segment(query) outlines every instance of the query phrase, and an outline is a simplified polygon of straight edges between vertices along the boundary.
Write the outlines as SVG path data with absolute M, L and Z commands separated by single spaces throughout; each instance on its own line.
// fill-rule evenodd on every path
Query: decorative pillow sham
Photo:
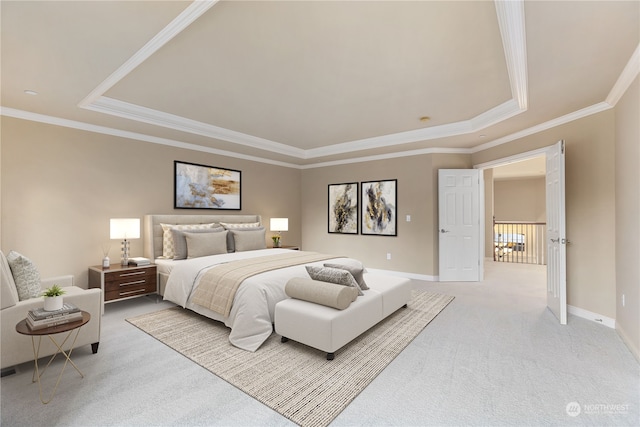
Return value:
M 315 280 L 333 283 L 345 286 L 354 286 L 358 291 L 358 295 L 360 296 L 364 295 L 353 275 L 349 271 L 341 269 L 325 267 L 306 266 L 306 269 L 311 278 Z
M 10 267 L 17 291 L 19 300 L 21 301 L 37 297 L 39 297 L 41 293 L 40 275 L 36 267 L 31 260 L 15 251 L 10 251 L 6 258 Z
M 251 230 L 232 230 L 229 232 L 233 235 L 234 249 L 237 252 L 255 250 L 262 249 L 266 249 L 265 233 L 267 233 L 263 227 L 259 229 Z
M 173 259 L 175 260 L 186 259 L 188 255 L 187 247 L 187 243 L 185 235 L 186 231 L 176 229 L 172 228 L 170 231 L 172 236 L 173 241 L 174 255 Z M 214 233 L 225 232 L 225 240 L 226 238 L 226 232 L 223 227 L 219 226 L 219 227 L 200 229 L 189 230 L 188 233 Z M 225 242 L 225 253 L 226 251 L 226 240 Z
M 324 267 L 336 268 L 345 270 L 350 272 L 362 290 L 368 290 L 369 288 L 365 281 L 363 276 L 364 268 L 357 267 L 353 266 L 339 264 L 325 263 Z
M 164 224 L 160 223 L 163 230 L 163 253 L 162 258 L 173 259 L 175 254 L 173 238 L 171 233 L 171 229 L 183 230 L 190 230 L 201 229 L 214 228 L 220 225 L 215 223 L 201 224 L 185 224 L 181 225 L 169 224 Z
M 184 232 L 186 242 L 188 259 L 212 255 L 225 254 L 227 253 L 227 235 L 228 231 L 225 231 L 209 233 Z
M 251 223 L 229 223 L 221 222 L 220 225 L 229 230 L 232 229 L 249 229 L 256 228 L 261 226 L 259 222 Z

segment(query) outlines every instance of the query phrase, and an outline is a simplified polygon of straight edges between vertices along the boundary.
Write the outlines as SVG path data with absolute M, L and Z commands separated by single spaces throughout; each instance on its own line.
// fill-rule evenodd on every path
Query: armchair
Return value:
M 25 318 L 29 310 L 44 306 L 42 297 L 27 299 L 20 301 L 14 279 L 7 260 L 4 254 L 0 251 L 0 321 L 0 364 L 2 369 L 33 360 L 33 350 L 31 340 L 23 335 L 18 334 L 15 329 L 16 324 Z M 41 280 L 41 290 L 58 283 L 65 291 L 64 300 L 74 304 L 91 315 L 91 320 L 80 331 L 74 348 L 78 348 L 88 344 L 92 344 L 92 352 L 97 354 L 100 337 L 101 321 L 101 289 L 83 289 L 79 287 L 73 286 L 73 276 L 69 275 Z M 42 339 L 39 355 L 43 357 L 53 355 L 56 349 L 53 343 L 47 339 Z M 68 350 L 71 343 L 66 343 L 64 349 Z

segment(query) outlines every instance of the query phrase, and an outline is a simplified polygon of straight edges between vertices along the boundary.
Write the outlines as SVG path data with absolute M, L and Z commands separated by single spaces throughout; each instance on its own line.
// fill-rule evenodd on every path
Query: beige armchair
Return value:
M 4 254 L 0 251 L 0 279 L 1 283 L 0 304 L 0 362 L 2 369 L 33 360 L 34 356 L 31 340 L 28 336 L 18 334 L 15 329 L 16 324 L 26 318 L 28 311 L 34 308 L 42 307 L 44 303 L 42 297 L 19 300 L 17 288 L 10 267 Z M 80 331 L 75 344 L 75 349 L 91 343 L 93 353 L 97 352 L 100 338 L 101 320 L 101 289 L 83 289 L 79 287 L 73 286 L 73 276 L 70 275 L 41 280 L 41 289 L 45 289 L 56 283 L 65 289 L 64 300 L 74 304 L 91 315 L 91 320 Z M 39 355 L 43 357 L 53 355 L 56 349 L 51 340 L 42 339 Z M 70 343 L 66 343 L 65 351 L 69 349 Z

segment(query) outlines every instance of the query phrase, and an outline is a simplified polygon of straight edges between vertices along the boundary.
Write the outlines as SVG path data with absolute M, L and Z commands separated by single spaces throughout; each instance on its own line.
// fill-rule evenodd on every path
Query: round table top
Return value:
M 26 335 L 34 336 L 49 335 L 71 331 L 88 323 L 91 318 L 91 314 L 85 311 L 81 311 L 82 315 L 82 319 L 64 324 L 54 326 L 36 330 L 32 330 L 28 327 L 26 318 L 19 322 L 16 326 L 16 331 L 21 334 Z

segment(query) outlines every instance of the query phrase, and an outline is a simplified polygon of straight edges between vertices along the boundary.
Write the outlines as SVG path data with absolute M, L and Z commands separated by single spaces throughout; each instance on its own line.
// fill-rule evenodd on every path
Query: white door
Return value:
M 480 210 L 479 195 L 480 191 L 479 170 L 453 169 L 442 169 L 438 171 L 439 205 L 439 281 L 480 281 Z
M 547 306 L 559 320 L 561 324 L 567 324 L 566 289 L 566 246 L 567 242 L 566 233 L 565 208 L 565 164 L 564 141 L 560 141 L 546 151 L 546 189 L 547 233 Z

